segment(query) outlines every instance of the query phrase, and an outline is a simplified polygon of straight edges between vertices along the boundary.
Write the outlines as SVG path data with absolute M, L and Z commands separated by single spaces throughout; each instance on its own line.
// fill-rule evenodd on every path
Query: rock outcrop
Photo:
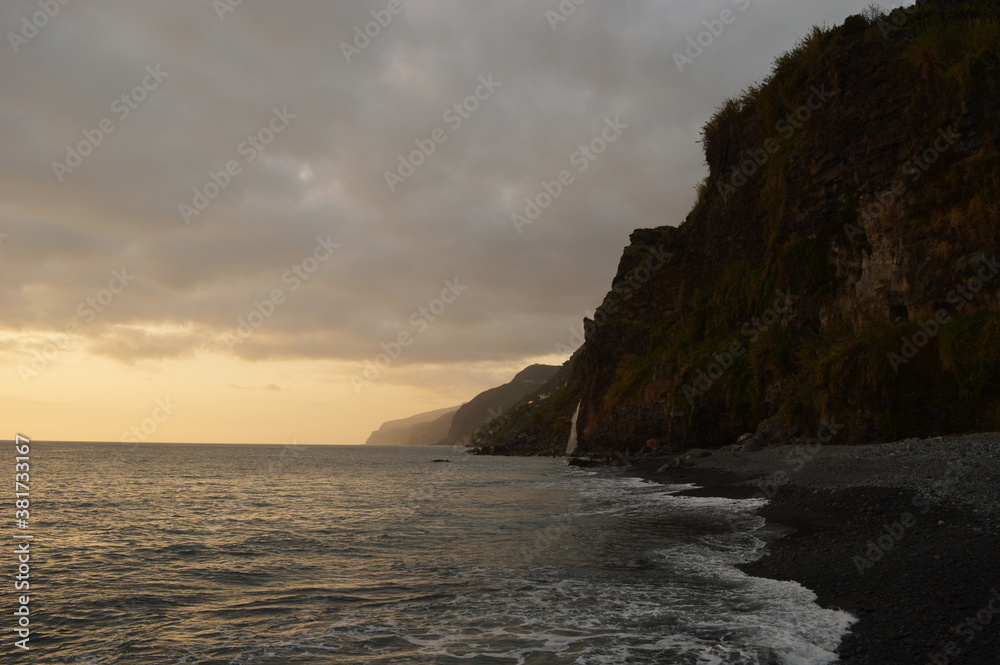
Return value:
M 452 418 L 457 411 L 459 407 L 449 407 L 401 419 L 383 423 L 379 429 L 373 432 L 366 441 L 366 445 L 431 445 L 438 441 L 444 433 L 448 431 Z
M 702 136 L 709 172 L 692 211 L 681 225 L 635 231 L 623 255 L 612 288 L 592 320 L 585 321 L 586 342 L 568 366 L 559 408 L 524 405 L 483 444 L 502 450 L 523 450 L 526 437 L 554 439 L 579 402 L 580 451 L 640 451 L 651 438 L 660 440 L 659 453 L 731 444 L 746 432 L 759 432 L 760 446 L 819 436 L 848 444 L 1000 427 L 1000 153 L 1000 7 L 986 2 L 946 2 L 896 10 L 888 16 L 852 16 L 841 27 L 814 30 L 796 49 L 778 58 L 772 76 L 722 107 L 705 127 Z
M 448 445 L 468 443 L 471 436 L 485 424 L 497 418 L 526 396 L 537 394 L 543 386 L 559 371 L 559 367 L 537 364 L 528 367 L 520 372 L 508 383 L 486 391 L 478 395 L 460 408 L 452 420 L 449 431 L 440 443 Z
M 406 419 L 386 422 L 369 436 L 366 445 L 468 445 L 474 436 L 479 437 L 489 432 L 492 422 L 511 407 L 527 397 L 531 404 L 533 397 L 543 401 L 549 397 L 544 389 L 548 382 L 561 371 L 559 367 L 536 364 L 528 367 L 520 372 L 508 383 L 481 393 L 460 407 L 453 407 L 416 415 Z

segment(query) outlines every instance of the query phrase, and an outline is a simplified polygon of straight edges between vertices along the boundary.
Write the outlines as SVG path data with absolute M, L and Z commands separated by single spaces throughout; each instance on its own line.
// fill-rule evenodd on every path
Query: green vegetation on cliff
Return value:
M 472 443 L 488 449 L 498 446 L 500 454 L 527 455 L 557 455 L 565 450 L 571 427 L 572 414 L 579 403 L 579 386 L 571 377 L 572 359 L 562 366 L 545 384 L 522 399 L 508 411 L 483 427 L 475 434 Z
M 611 290 L 588 329 L 586 344 L 570 363 L 560 399 L 524 404 L 484 443 L 502 447 L 544 431 L 555 442 L 580 401 L 580 444 L 591 451 L 640 448 L 651 437 L 675 449 L 726 444 L 774 417 L 790 431 L 812 437 L 824 420 L 838 422 L 841 442 L 860 442 L 1000 428 L 1000 268 L 996 261 L 1000 239 L 1000 6 L 983 2 L 932 2 L 886 14 L 873 9 L 831 29 L 815 28 L 795 49 L 776 58 L 771 76 L 725 103 L 704 127 L 702 137 L 709 173 L 684 224 L 634 232 Z M 650 251 L 667 257 L 638 288 L 622 291 Z

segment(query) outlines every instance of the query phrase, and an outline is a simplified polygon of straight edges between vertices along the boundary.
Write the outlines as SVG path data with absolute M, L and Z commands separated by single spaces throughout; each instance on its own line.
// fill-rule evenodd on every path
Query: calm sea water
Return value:
M 749 578 L 733 565 L 760 556 L 763 545 L 752 533 L 762 522 L 752 514 L 757 502 L 676 497 L 673 488 L 622 478 L 600 478 L 558 460 L 472 457 L 444 448 L 418 448 L 32 444 L 31 651 L 17 657 L 33 664 L 387 664 L 392 663 L 497 665 L 751 663 L 827 663 L 851 617 L 817 607 L 812 593 L 796 584 Z M 0 661 L 13 662 L 13 528 L 4 527 Z M 12 517 L 13 451 L 0 470 L 4 491 L 3 514 Z M 431 463 L 438 456 L 454 460 L 452 464 Z

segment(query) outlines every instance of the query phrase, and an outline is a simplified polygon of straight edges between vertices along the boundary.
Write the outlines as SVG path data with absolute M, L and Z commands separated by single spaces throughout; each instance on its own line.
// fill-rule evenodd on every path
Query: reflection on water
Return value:
M 597 479 L 558 460 L 473 457 L 449 451 L 453 464 L 431 464 L 441 448 L 405 448 L 34 444 L 32 514 L 36 548 L 31 589 L 38 615 L 32 619 L 31 663 L 474 663 L 478 664 L 647 663 L 752 663 L 783 655 L 804 662 L 828 662 L 849 617 L 815 607 L 812 594 L 794 584 L 747 578 L 732 565 L 759 555 L 754 502 L 674 497 L 667 488 L 628 479 Z

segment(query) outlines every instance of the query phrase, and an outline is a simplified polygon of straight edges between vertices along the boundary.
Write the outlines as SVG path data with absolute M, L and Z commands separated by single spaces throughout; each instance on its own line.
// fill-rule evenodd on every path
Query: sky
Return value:
M 719 104 L 768 74 L 774 57 L 791 48 L 814 25 L 833 25 L 868 6 L 868 0 L 832 3 L 815 0 L 385 0 L 338 2 L 314 0 L 6 0 L 0 7 L 0 137 L 0 424 L 0 439 L 156 442 L 358 444 L 384 421 L 462 403 L 535 362 L 562 364 L 575 333 L 607 292 L 631 230 L 683 222 L 705 173 L 699 130 Z

